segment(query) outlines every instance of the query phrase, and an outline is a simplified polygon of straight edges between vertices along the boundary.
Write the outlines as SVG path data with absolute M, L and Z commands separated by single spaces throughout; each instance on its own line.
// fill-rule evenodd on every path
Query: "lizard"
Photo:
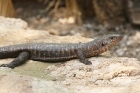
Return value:
M 67 61 L 69 60 L 78 58 L 80 62 L 84 63 L 86 65 L 90 65 L 93 63 L 90 61 L 86 59 L 98 55 L 108 50 L 122 39 L 122 36 L 118 34 L 112 34 L 114 35 L 109 35 L 100 37 L 93 40 L 89 42 L 83 43 L 32 43 L 22 44 L 12 45 L 0 47 L 0 59 L 11 58 L 15 58 L 13 61 L 7 64 L 1 64 L 0 67 L 8 67 L 13 69 L 14 68 L 24 63 L 28 60 L 40 61 L 47 62 L 52 62 Z

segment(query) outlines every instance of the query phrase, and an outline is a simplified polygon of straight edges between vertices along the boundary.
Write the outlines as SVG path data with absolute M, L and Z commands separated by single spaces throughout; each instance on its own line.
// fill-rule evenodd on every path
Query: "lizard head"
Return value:
M 122 36 L 117 34 L 113 34 L 115 35 L 111 35 L 103 36 L 99 38 L 97 38 L 94 40 L 93 41 L 96 45 L 96 49 L 93 50 L 95 50 L 94 53 L 96 55 L 97 55 L 106 51 L 116 44 L 117 43 L 122 39 Z
M 122 39 L 122 36 L 120 35 L 115 34 L 117 35 L 112 35 L 104 36 L 99 40 L 100 44 L 100 48 L 104 47 L 108 47 L 109 48 L 113 46 L 117 43 Z M 100 40 L 101 40 L 101 41 L 100 42 Z

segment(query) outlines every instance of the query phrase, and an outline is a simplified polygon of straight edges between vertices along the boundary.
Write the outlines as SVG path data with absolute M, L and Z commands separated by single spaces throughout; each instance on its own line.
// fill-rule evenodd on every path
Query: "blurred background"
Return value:
M 69 35 L 76 36 L 80 36 L 92 38 L 99 36 L 111 34 L 121 34 L 123 37 L 122 41 L 116 46 L 111 49 L 111 55 L 114 56 L 134 57 L 140 60 L 140 1 L 138 0 L 0 0 L 0 16 L 15 18 L 19 18 L 27 22 L 30 29 L 47 30 L 50 34 L 55 35 L 64 36 Z

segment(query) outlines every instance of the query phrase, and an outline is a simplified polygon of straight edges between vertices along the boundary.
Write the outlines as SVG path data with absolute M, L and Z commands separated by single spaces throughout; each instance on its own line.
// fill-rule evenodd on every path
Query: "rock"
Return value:
M 15 29 L 27 29 L 28 26 L 26 22 L 20 19 L 9 18 L 5 18 L 1 16 L 0 17 L 0 27 L 1 31 L 4 29 L 10 29 L 8 30 Z
M 140 44 L 140 32 L 139 31 L 135 31 L 137 32 L 132 36 L 131 35 L 130 40 L 133 40 L 134 43 Z
M 127 3 L 126 7 L 126 11 L 128 12 L 126 12 L 129 20 L 132 24 L 136 25 L 140 25 L 140 20 L 139 16 L 140 12 L 140 5 L 139 7 L 140 1 L 138 0 L 136 0 L 132 1 L 134 0 L 130 1 L 132 0 L 127 0 L 126 5 Z
M 92 66 L 84 65 L 76 60 L 73 60 L 69 61 L 64 65 L 60 66 L 56 66 L 57 69 L 51 71 L 50 74 L 52 76 L 61 75 L 65 75 L 66 77 L 64 81 L 60 81 L 60 85 L 61 85 L 69 89 L 69 90 L 73 90 L 77 93 L 95 93 L 93 92 L 100 93 L 105 93 L 106 90 L 107 92 L 108 93 L 121 93 L 119 92 L 123 90 L 123 93 L 127 93 L 128 91 L 132 93 L 133 91 L 134 93 L 138 91 L 140 92 L 140 65 L 140 61 L 137 60 L 133 58 L 117 57 L 111 57 L 107 58 L 103 57 L 94 57 L 89 59 L 92 61 Z M 51 66 L 47 67 L 50 68 L 51 68 Z M 129 89 L 131 86 L 131 90 Z M 53 67 L 54 69 L 54 66 Z M 66 69 L 67 68 L 69 69 Z
M 125 52 L 123 49 L 117 49 L 116 52 L 119 56 L 123 56 Z
M 5 74 L 7 75 L 1 74 L 0 75 L 0 84 L 1 82 L 0 87 L 1 87 L 0 89 L 1 93 L 70 93 L 67 89 L 62 87 L 58 85 L 55 84 L 57 83 L 50 81 L 48 81 L 33 77 L 18 75 L 11 75 Z
M 41 31 L 33 30 L 22 30 L 24 29 L 17 30 L 13 30 L 6 29 L 2 31 L 0 31 L 0 36 L 1 42 L 0 46 L 9 45 L 18 44 L 38 42 L 51 43 L 72 43 L 87 42 L 93 40 L 89 38 L 86 38 L 78 36 L 60 36 L 62 37 L 58 36 L 50 35 L 47 31 L 43 31 L 39 30 Z M 68 40 L 69 39 L 71 40 Z

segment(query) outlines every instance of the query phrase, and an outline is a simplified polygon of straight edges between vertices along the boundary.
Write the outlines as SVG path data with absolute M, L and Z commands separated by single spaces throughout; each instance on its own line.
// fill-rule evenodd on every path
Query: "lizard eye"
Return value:
M 103 44 L 102 42 L 102 46 L 105 46 L 104 42 Z
M 110 37 L 110 39 L 114 39 L 114 37 Z

